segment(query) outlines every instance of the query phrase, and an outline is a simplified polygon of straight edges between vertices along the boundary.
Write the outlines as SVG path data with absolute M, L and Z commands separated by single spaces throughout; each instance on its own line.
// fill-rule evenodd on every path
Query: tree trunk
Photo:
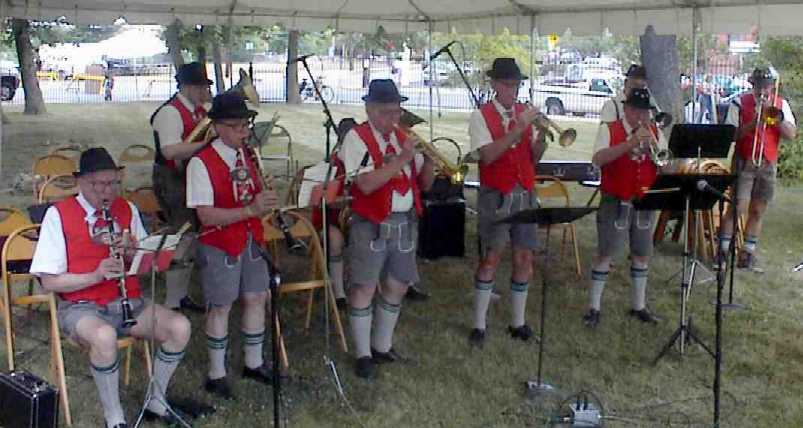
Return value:
M 222 57 L 220 45 L 219 41 L 213 41 L 212 46 L 212 53 L 214 64 L 214 68 L 216 89 L 216 93 L 220 94 L 224 92 L 226 88 L 225 81 L 225 77 L 223 73 L 222 61 Z
M 298 56 L 299 38 L 299 30 L 290 30 L 288 36 L 288 50 L 287 55 L 288 61 L 286 73 L 286 102 L 289 104 L 301 104 L 301 98 L 299 93 L 298 70 L 298 62 L 292 60 Z
M 675 122 L 679 122 L 682 117 L 682 95 L 678 76 L 680 75 L 676 35 L 657 35 L 652 26 L 647 26 L 645 34 L 640 37 L 641 60 L 646 69 L 649 88 L 658 106 L 665 112 L 671 113 Z M 671 126 L 663 131 L 668 133 Z
M 176 20 L 166 28 L 165 33 L 166 44 L 174 66 L 176 70 L 185 63 L 181 50 L 181 45 L 179 37 L 179 31 L 182 25 L 179 20 Z
M 46 113 L 45 105 L 42 94 L 36 74 L 36 65 L 34 59 L 34 52 L 29 33 L 29 24 L 27 20 L 14 18 L 12 22 L 12 29 L 15 40 L 16 49 L 20 64 L 20 71 L 25 98 L 24 114 L 42 114 Z

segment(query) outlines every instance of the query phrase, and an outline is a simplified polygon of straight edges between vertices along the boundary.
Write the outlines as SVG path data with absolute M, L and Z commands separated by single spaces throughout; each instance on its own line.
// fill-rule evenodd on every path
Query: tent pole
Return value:
M 535 39 L 536 35 L 535 20 L 535 16 L 533 13 L 530 17 L 530 28 L 529 37 L 530 41 L 529 48 L 530 52 L 529 85 L 529 101 L 531 105 L 534 105 L 534 92 L 533 88 L 534 86 L 535 72 L 534 67 L 535 61 L 534 57 L 535 53 Z
M 429 139 L 431 142 L 434 138 L 434 128 L 433 95 L 434 75 L 433 68 L 434 68 L 431 55 L 432 49 L 432 39 L 433 25 L 431 19 L 428 23 L 428 35 L 427 42 L 426 61 L 428 62 L 429 82 L 428 92 L 429 96 L 429 101 L 428 105 L 429 111 Z
M 692 60 L 693 61 L 692 68 L 691 96 L 692 106 L 692 116 L 691 122 L 694 123 L 696 117 L 697 101 L 697 90 L 696 86 L 698 70 L 697 68 L 698 58 L 698 26 L 699 12 L 696 6 L 693 10 L 693 17 L 692 22 L 693 26 L 692 31 L 692 41 L 693 45 Z

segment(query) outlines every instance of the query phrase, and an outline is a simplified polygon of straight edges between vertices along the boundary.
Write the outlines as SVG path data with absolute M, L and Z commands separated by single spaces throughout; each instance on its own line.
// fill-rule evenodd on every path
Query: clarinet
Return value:
M 123 268 L 123 273 L 119 276 L 118 285 L 121 297 L 121 305 L 123 324 L 124 328 L 129 328 L 138 323 L 132 315 L 133 310 L 127 294 L 125 283 L 125 276 L 123 252 L 113 244 L 113 237 L 115 236 L 114 225 L 110 210 L 110 205 L 108 200 L 103 200 L 102 211 L 103 218 L 106 222 L 109 239 L 109 245 L 110 257 L 118 260 Z

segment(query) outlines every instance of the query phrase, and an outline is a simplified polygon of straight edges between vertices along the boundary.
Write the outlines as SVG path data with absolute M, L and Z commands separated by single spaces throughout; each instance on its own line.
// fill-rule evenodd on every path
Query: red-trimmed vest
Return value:
M 531 144 L 532 138 L 532 127 L 528 127 L 521 137 L 521 141 L 506 151 L 492 163 L 484 165 L 480 163 L 479 170 L 481 184 L 497 190 L 503 194 L 507 194 L 518 184 L 528 191 L 532 191 L 534 186 L 535 170 L 532 160 Z M 504 127 L 502 118 L 493 103 L 487 103 L 479 108 L 493 141 L 500 139 L 508 132 Z M 527 107 L 523 104 L 517 103 L 513 107 L 517 116 Z M 513 126 L 512 120 L 509 126 Z
M 54 204 L 60 216 L 66 247 L 68 273 L 81 274 L 94 272 L 102 260 L 110 256 L 109 246 L 101 245 L 92 240 L 86 220 L 87 213 L 74 196 Z M 114 279 L 102 281 L 84 289 L 72 292 L 59 293 L 60 298 L 73 302 L 84 300 L 90 301 L 101 305 L 106 304 L 120 297 L 119 280 Z M 128 202 L 121 198 L 117 198 L 110 207 L 112 220 L 124 229 L 130 228 L 133 213 Z M 138 298 L 141 294 L 138 279 L 134 276 L 128 276 L 125 281 L 127 293 L 130 298 Z
M 264 231 L 260 218 L 252 217 L 223 227 L 202 225 L 201 230 L 200 242 L 217 248 L 234 257 L 240 255 L 245 248 L 249 232 L 255 241 L 261 245 L 264 241 Z M 230 168 L 220 156 L 211 143 L 194 155 L 202 161 L 207 170 L 212 186 L 215 208 L 240 208 L 247 205 L 241 201 L 235 200 L 233 184 L 230 175 Z M 256 166 L 250 156 L 245 156 L 245 162 L 251 175 L 252 180 L 256 188 L 254 194 L 259 193 L 262 189 Z
M 183 129 L 181 135 L 182 141 L 194 130 L 197 125 L 206 115 L 206 111 L 200 106 L 197 110 L 198 113 L 195 118 L 192 110 L 191 112 L 179 98 L 175 94 L 169 101 L 164 104 L 172 106 L 179 112 L 182 122 Z M 163 164 L 170 168 L 177 169 L 176 163 L 173 159 L 169 160 L 165 159 Z M 158 134 L 154 131 L 154 136 L 159 153 L 161 153 L 161 148 L 158 139 Z M 204 137 L 203 133 L 200 133 L 193 142 L 197 142 L 202 141 Z
M 764 150 L 763 155 L 766 160 L 773 163 L 777 161 L 780 138 L 780 131 L 779 126 L 767 126 L 764 132 Z M 740 126 L 748 124 L 755 120 L 756 110 L 757 109 L 755 96 L 751 93 L 743 94 L 739 99 L 740 103 L 739 120 Z M 738 140 L 736 150 L 740 157 L 744 160 L 753 160 L 753 154 L 754 133 L 750 133 Z M 779 95 L 775 100 L 774 105 L 781 110 L 783 101 Z M 756 148 L 757 152 L 760 148 L 761 141 L 756 142 L 760 146 Z M 760 133 L 760 126 L 755 129 Z
M 413 192 L 415 210 L 418 216 L 422 216 L 423 210 L 419 189 L 417 183 L 417 174 L 415 162 L 411 162 L 411 173 L 409 177 L 402 172 L 378 189 L 369 194 L 362 193 L 357 185 L 351 185 L 351 194 L 352 198 L 351 207 L 353 212 L 367 219 L 373 223 L 378 224 L 385 220 L 390 214 L 392 210 L 392 194 L 394 190 L 404 194 L 408 191 Z M 375 169 L 382 168 L 384 161 L 384 156 L 368 122 L 365 122 L 353 128 L 365 145 Z M 406 134 L 396 128 L 395 132 L 396 140 L 400 143 L 406 139 Z
M 645 190 L 652 186 L 657 179 L 657 167 L 647 155 L 638 160 L 632 160 L 629 151 L 601 168 L 601 186 L 602 192 L 613 196 L 621 200 L 628 201 L 642 196 Z M 627 136 L 622 120 L 608 123 L 610 135 L 610 146 L 612 147 L 626 142 Z M 653 126 L 652 132 L 657 135 L 657 129 Z

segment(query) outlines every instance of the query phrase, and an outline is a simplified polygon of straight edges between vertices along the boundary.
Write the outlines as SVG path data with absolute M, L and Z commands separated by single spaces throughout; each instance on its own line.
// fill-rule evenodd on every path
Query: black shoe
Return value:
M 597 327 L 600 321 L 601 314 L 600 311 L 592 308 L 585 314 L 582 318 L 584 325 L 588 327 L 593 328 Z
M 371 348 L 372 355 L 373 361 L 376 364 L 391 363 L 403 360 L 403 358 L 392 348 L 387 352 L 381 352 Z
M 259 367 L 251 369 L 253 368 L 243 367 L 242 378 L 248 378 L 270 385 L 273 381 L 273 370 L 269 367 L 264 364 Z
M 410 285 L 405 295 L 405 298 L 414 301 L 425 301 L 429 298 L 429 294 L 415 285 Z
M 631 309 L 628 314 L 642 322 L 656 324 L 661 321 L 661 317 L 651 313 L 646 307 L 640 310 Z
M 206 307 L 198 304 L 193 301 L 189 296 L 184 296 L 180 301 L 180 309 L 182 312 L 187 311 L 204 314 L 206 311 Z
M 172 408 L 194 419 L 196 419 L 213 415 L 216 411 L 215 407 L 209 405 L 191 398 L 169 398 L 168 401 Z
M 340 310 L 345 310 L 348 306 L 347 300 L 344 296 L 340 298 L 336 298 L 336 307 Z
M 152 411 L 146 408 L 143 415 L 145 421 L 160 421 L 166 426 L 183 426 L 182 421 L 186 423 L 190 422 L 188 417 L 182 414 L 175 409 L 173 410 L 179 415 L 180 419 L 176 417 L 176 416 L 169 412 L 165 412 L 163 415 L 159 415 Z
M 217 379 L 209 379 L 205 382 L 204 389 L 208 392 L 219 396 L 227 400 L 234 400 L 235 396 L 231 388 L 225 377 Z
M 483 348 L 485 337 L 485 330 L 474 328 L 471 332 L 469 338 L 469 344 L 475 347 Z
M 765 271 L 758 266 L 758 261 L 756 255 L 747 251 L 742 251 L 739 256 L 737 264 L 737 268 L 749 270 L 758 273 L 762 273 Z
M 509 326 L 508 331 L 513 339 L 519 339 L 523 341 L 528 341 L 533 334 L 531 327 L 525 324 L 518 327 Z
M 355 366 L 355 372 L 358 377 L 365 379 L 372 379 L 376 378 L 376 370 L 375 363 L 372 357 L 366 356 L 357 359 Z

